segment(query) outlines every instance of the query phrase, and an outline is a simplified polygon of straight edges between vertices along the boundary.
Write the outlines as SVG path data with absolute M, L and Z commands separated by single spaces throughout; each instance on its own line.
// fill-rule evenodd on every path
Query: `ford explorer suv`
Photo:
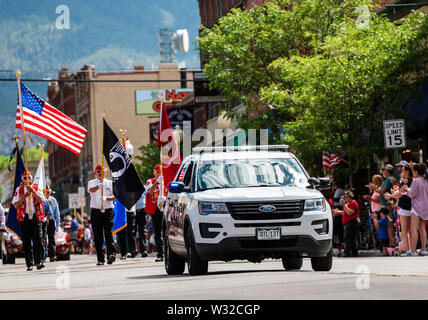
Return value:
M 174 181 L 170 183 L 163 218 L 163 236 L 165 248 L 165 271 L 170 275 L 183 274 L 186 261 L 190 275 L 199 275 L 206 274 L 208 270 L 208 262 L 213 260 L 228 261 L 239 259 L 254 262 L 260 262 L 266 258 L 281 259 L 285 270 L 301 269 L 303 257 L 309 257 L 314 271 L 329 271 L 332 266 L 332 218 L 331 209 L 319 189 L 330 185 L 326 179 L 311 178 L 294 155 L 286 151 L 286 146 L 250 146 L 246 147 L 221 147 L 193 148 L 193 154 L 184 159 L 178 171 Z

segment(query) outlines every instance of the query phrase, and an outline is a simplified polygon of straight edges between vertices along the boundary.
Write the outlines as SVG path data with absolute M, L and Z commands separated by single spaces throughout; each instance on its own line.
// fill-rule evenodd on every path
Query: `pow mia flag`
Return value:
M 144 187 L 129 156 L 126 152 L 122 144 L 104 119 L 104 135 L 103 152 L 112 174 L 113 188 L 113 193 L 119 202 L 121 202 L 129 211 L 141 196 L 144 191 Z

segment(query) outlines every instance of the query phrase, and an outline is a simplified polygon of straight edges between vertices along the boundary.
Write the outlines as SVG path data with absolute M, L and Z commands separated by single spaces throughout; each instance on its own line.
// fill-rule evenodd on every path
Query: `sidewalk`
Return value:
M 359 250 L 359 256 L 362 257 L 380 257 L 382 256 L 382 252 L 380 252 L 380 250 L 373 249 L 371 250 Z M 333 251 L 333 256 L 336 257 L 344 257 L 344 253 L 342 249 L 341 253 L 337 248 L 334 248 Z

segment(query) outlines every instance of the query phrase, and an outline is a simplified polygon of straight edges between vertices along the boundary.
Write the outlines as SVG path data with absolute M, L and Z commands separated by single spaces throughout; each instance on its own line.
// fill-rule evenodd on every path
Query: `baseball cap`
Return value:
M 386 170 L 393 171 L 394 169 L 392 165 L 390 164 L 386 164 L 382 170 Z
M 396 163 L 396 166 L 405 166 L 408 162 L 404 160 L 400 161 L 397 165 Z

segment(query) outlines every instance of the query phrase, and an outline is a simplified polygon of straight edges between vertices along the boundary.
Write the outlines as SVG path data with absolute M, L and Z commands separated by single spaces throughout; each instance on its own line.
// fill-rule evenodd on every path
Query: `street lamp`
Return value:
M 225 131 L 230 128 L 231 124 L 231 119 L 227 116 L 226 111 L 223 111 L 219 113 L 217 120 L 217 124 L 218 128 L 222 130 L 223 141 L 223 145 L 225 148 L 226 144 L 227 144 Z

